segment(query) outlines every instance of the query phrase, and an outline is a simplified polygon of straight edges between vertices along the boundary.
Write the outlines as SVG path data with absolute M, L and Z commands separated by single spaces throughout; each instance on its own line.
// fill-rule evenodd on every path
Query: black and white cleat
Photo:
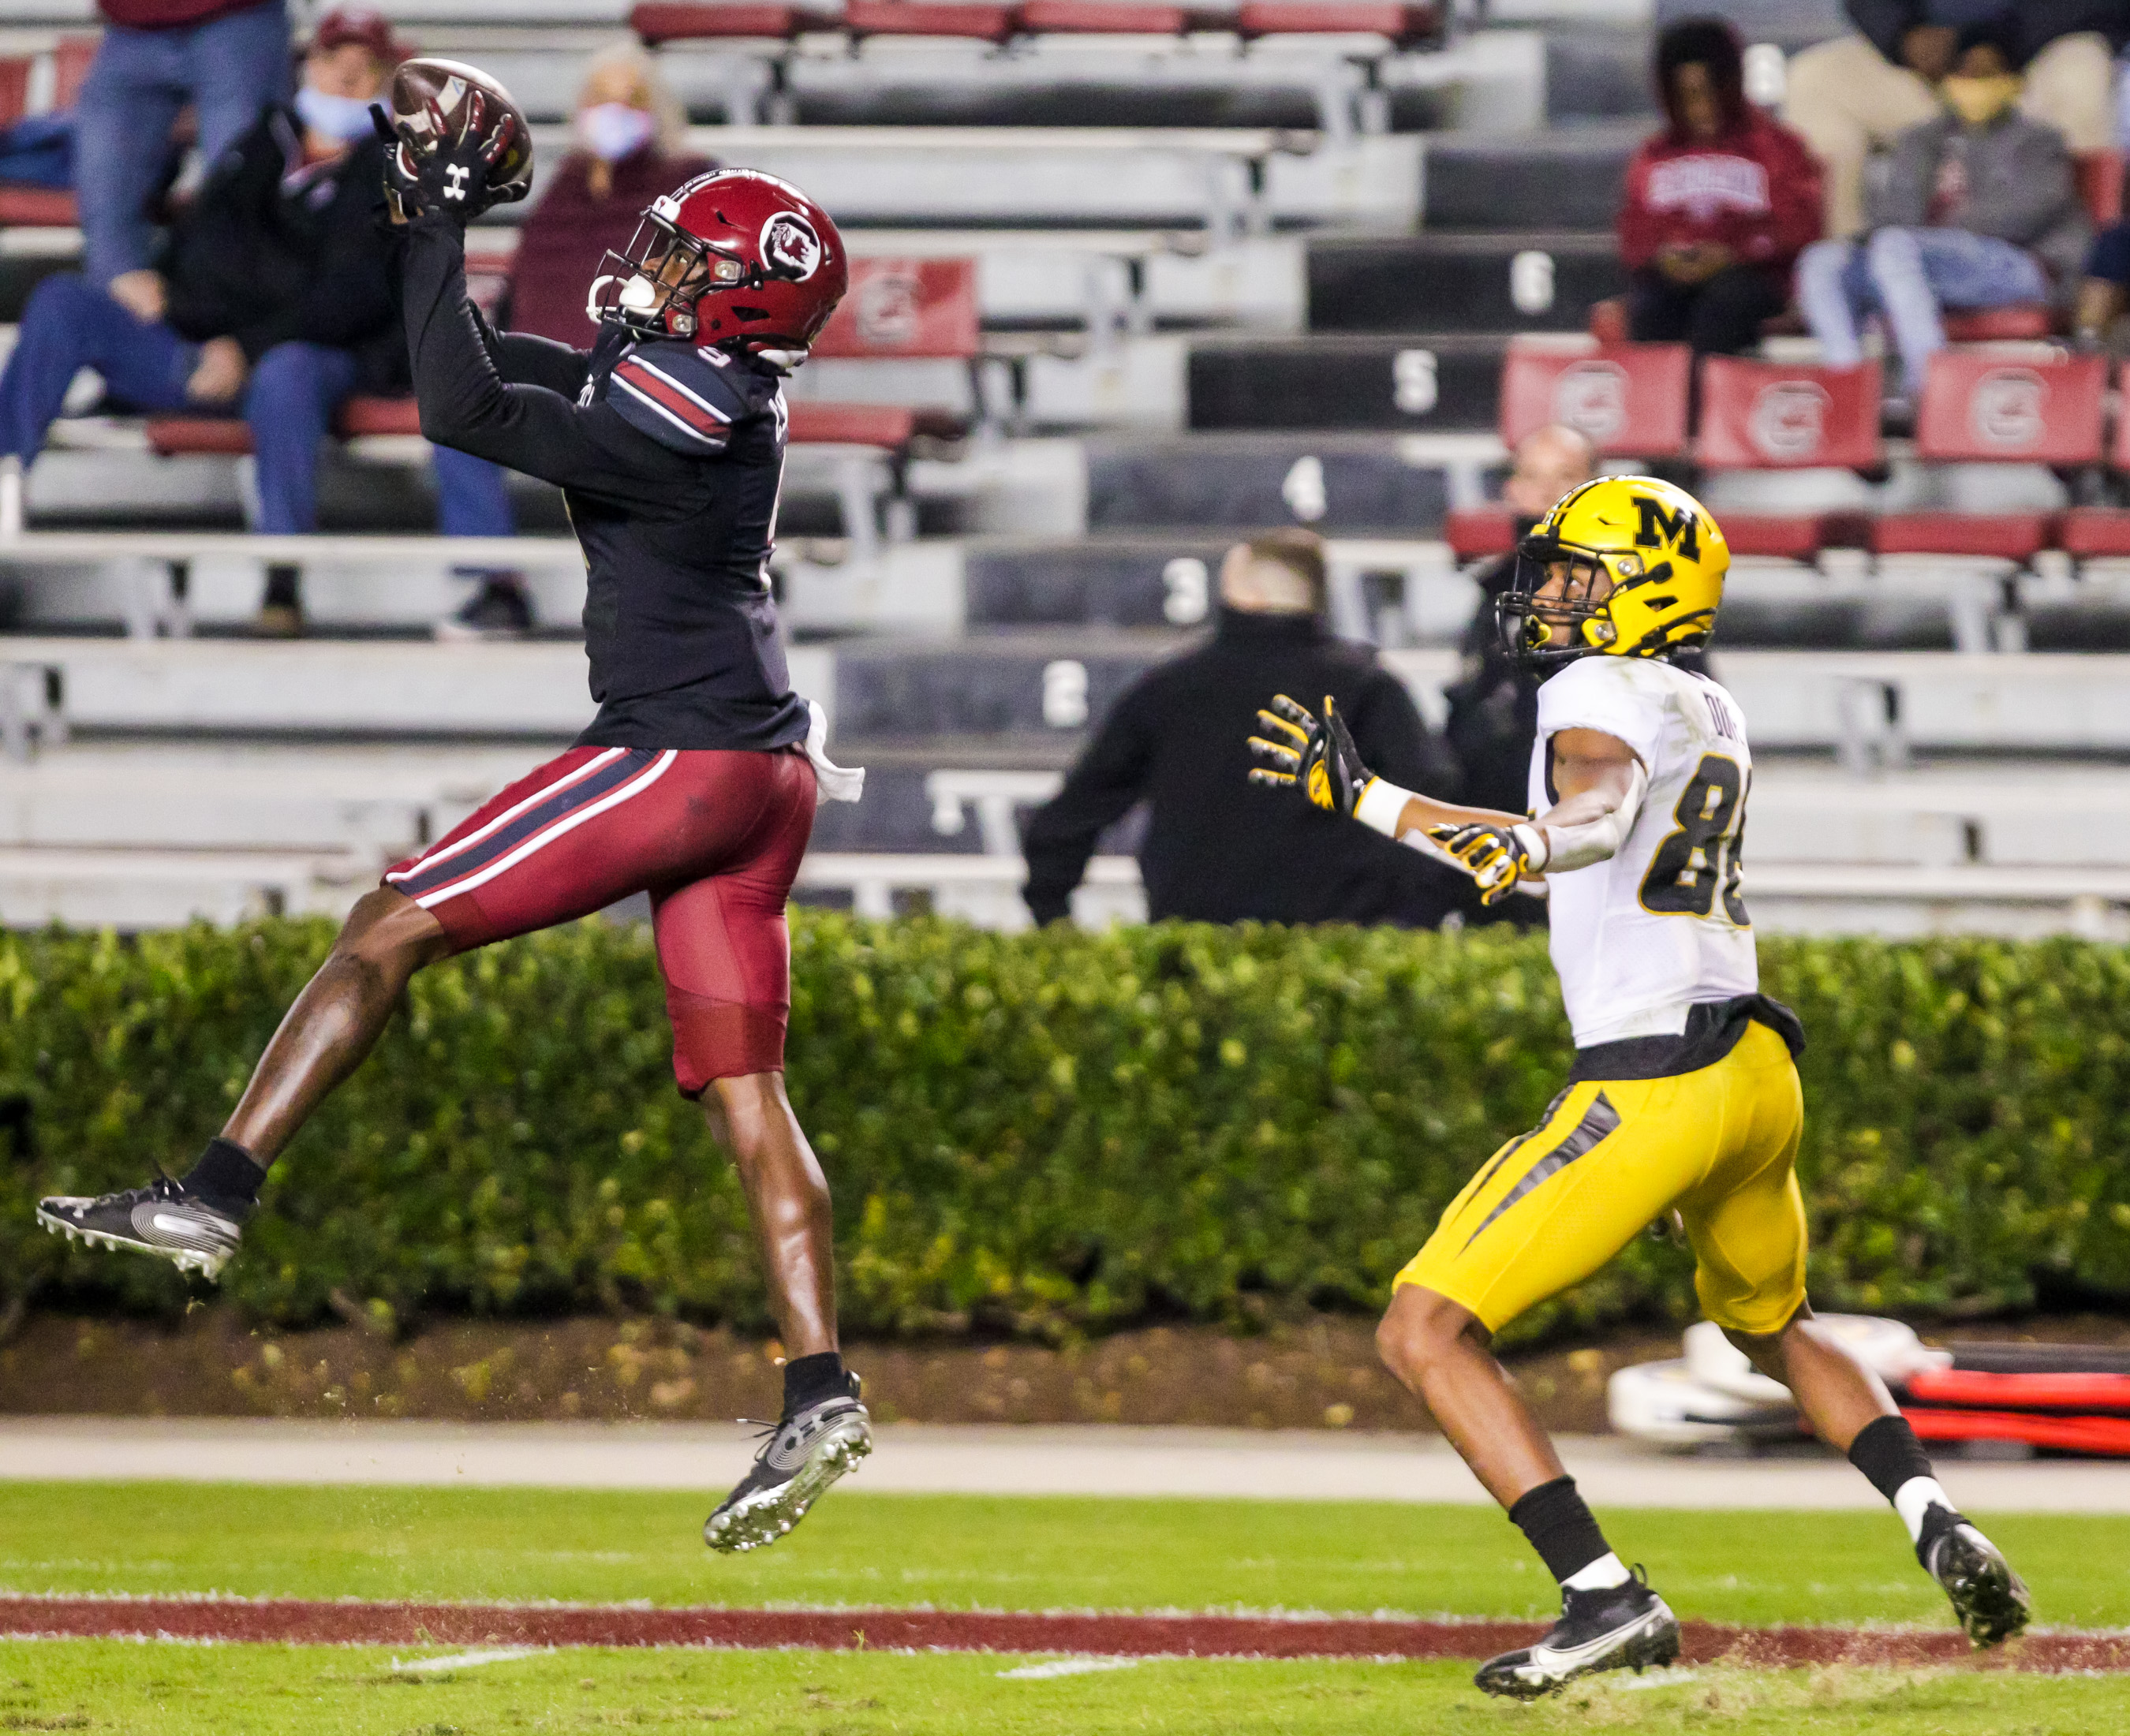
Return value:
M 815 1500 L 872 1450 L 869 1415 L 858 1397 L 859 1383 L 853 1375 L 848 1394 L 830 1397 L 764 1428 L 767 1437 L 749 1472 L 707 1519 L 703 1531 L 706 1545 L 721 1552 L 742 1552 L 776 1542 L 802 1519 Z
M 254 1208 L 218 1201 L 212 1205 L 173 1178 L 165 1177 L 148 1186 L 92 1197 L 49 1196 L 40 1200 L 36 1218 L 48 1230 L 111 1249 L 126 1249 L 156 1255 L 171 1261 L 181 1270 L 196 1270 L 210 1281 L 215 1279 L 240 1245 L 243 1224 Z
M 1574 1678 L 1603 1671 L 1669 1665 L 1677 1658 L 1680 1645 L 1679 1625 L 1671 1610 L 1650 1587 L 1639 1567 L 1634 1578 L 1622 1585 L 1598 1591 L 1564 1591 L 1562 1618 L 1536 1645 L 1500 1655 L 1483 1664 L 1474 1677 L 1476 1686 L 1488 1694 L 1531 1700 L 1556 1691 Z
M 2029 1591 L 1995 1546 L 1964 1519 L 1940 1529 L 1918 1552 L 1927 1569 L 1945 1590 L 1964 1631 L 1978 1650 L 1995 1647 L 2023 1631 L 2032 1618 L 2032 1602 Z

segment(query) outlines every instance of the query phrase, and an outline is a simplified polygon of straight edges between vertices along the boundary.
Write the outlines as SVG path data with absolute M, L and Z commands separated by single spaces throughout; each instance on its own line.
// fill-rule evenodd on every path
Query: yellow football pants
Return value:
M 1445 1210 L 1433 1235 L 1394 1282 L 1423 1286 L 1465 1307 L 1492 1331 L 1593 1275 L 1650 1223 L 1677 1207 L 1697 1258 L 1696 1287 L 1706 1317 L 1728 1328 L 1762 1335 L 1783 1328 L 1803 1302 L 1807 1233 L 1793 1165 L 1803 1121 L 1801 1090 L 1789 1050 L 1777 1033 L 1755 1022 L 1725 1060 L 1685 1075 L 1654 1080 L 1579 1082 L 1558 1097 L 1540 1128 L 1504 1145 Z

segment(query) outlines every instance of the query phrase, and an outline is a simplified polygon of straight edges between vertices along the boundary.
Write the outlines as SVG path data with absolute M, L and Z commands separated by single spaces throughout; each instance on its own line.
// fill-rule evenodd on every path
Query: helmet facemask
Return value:
M 700 325 L 695 303 L 705 292 L 739 287 L 749 275 L 747 265 L 657 216 L 645 214 L 625 255 L 608 251 L 590 289 L 585 312 L 597 322 L 613 319 L 630 328 L 652 336 L 691 338 Z
M 1521 541 L 1510 585 L 1495 601 L 1498 640 L 1514 661 L 1526 666 L 1550 668 L 1605 649 L 1617 641 L 1617 631 L 1611 618 L 1611 598 L 1618 589 L 1643 577 L 1644 562 L 1636 553 L 1588 549 L 1538 532 Z M 1559 630 L 1565 628 L 1565 642 L 1559 642 Z

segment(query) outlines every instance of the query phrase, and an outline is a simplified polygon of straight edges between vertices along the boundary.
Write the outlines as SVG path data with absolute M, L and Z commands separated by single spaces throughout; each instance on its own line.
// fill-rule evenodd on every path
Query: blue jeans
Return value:
M 328 435 L 333 415 L 359 384 L 359 363 L 351 352 L 305 342 L 288 342 L 265 351 L 252 373 L 245 398 L 244 413 L 253 432 L 260 508 L 260 532 L 270 534 L 303 533 L 316 528 L 316 466 L 318 448 Z M 445 536 L 506 537 L 513 533 L 514 522 L 502 470 L 492 463 L 444 446 L 431 449 L 439 500 L 439 528 Z
M 2033 255 L 2012 243 L 1958 230 L 1891 228 L 1877 231 L 1865 241 L 1827 241 L 1813 244 L 1800 257 L 1797 275 L 1798 299 L 1809 327 L 1832 366 L 1851 366 L 1861 360 L 1860 326 L 1874 309 L 1883 312 L 1902 362 L 1905 390 L 1920 392 L 1930 356 L 1945 346 L 1940 308 L 1980 309 L 2049 299 L 2048 281 Z
M 186 384 L 199 352 L 162 324 L 141 322 L 81 276 L 66 273 L 43 279 L 28 299 L 15 348 L 0 376 L 0 455 L 15 455 L 26 466 L 40 451 L 78 370 L 92 366 L 103 377 L 111 396 L 136 409 L 154 413 L 219 408 L 188 405 Z M 253 435 L 261 511 L 257 530 L 271 534 L 301 534 L 316 529 L 316 460 L 335 413 L 359 383 L 359 364 L 350 351 L 292 341 L 268 350 L 252 371 L 241 408 Z M 441 528 L 447 536 L 509 536 L 515 527 L 501 470 L 487 461 L 439 446 L 433 449 Z
M 173 123 L 187 103 L 196 108 L 200 150 L 209 165 L 256 122 L 263 106 L 289 93 L 291 72 L 289 30 L 284 0 L 265 2 L 198 26 L 150 31 L 108 25 L 77 103 L 74 173 L 88 277 L 99 288 L 117 274 L 150 264 L 155 231 L 143 212 L 159 182 Z

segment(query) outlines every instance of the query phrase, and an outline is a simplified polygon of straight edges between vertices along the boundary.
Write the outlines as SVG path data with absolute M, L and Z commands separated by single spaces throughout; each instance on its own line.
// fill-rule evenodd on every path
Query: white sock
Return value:
M 1632 1577 L 1615 1552 L 1609 1552 L 1562 1581 L 1565 1589 L 1584 1591 L 1610 1588 L 1626 1583 Z
M 1925 1513 L 1933 1504 L 1953 1513 L 1958 1510 L 1935 1477 L 1918 1476 L 1904 1481 L 1894 1493 L 1893 1505 L 1909 1532 L 1913 1542 L 1920 1543 Z

